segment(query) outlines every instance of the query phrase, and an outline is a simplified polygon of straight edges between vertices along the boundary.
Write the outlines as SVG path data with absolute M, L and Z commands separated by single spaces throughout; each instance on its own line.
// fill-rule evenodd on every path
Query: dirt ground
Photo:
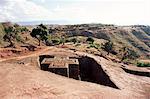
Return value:
M 140 76 L 127 73 L 120 67 L 125 64 L 118 63 L 114 63 L 113 61 L 102 58 L 104 57 L 97 56 L 83 52 L 77 51 L 76 52 L 66 49 L 59 48 L 53 47 L 45 47 L 33 52 L 28 53 L 16 54 L 8 57 L 1 57 L 0 62 L 0 99 L 128 99 L 150 99 L 150 77 Z M 65 77 L 52 73 L 45 71 L 40 70 L 39 63 L 38 61 L 39 55 L 44 55 L 46 54 L 55 55 L 78 56 L 87 56 L 92 58 L 97 61 L 98 65 L 99 63 L 103 69 L 108 75 L 113 82 L 120 88 L 118 89 L 117 89 L 97 84 L 93 83 L 76 80 Z M 148 71 L 146 67 L 146 71 Z

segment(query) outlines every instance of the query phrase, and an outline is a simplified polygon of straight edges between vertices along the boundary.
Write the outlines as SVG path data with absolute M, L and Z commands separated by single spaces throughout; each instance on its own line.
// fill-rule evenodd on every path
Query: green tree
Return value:
M 39 42 L 39 47 L 41 44 L 41 40 L 44 41 L 48 40 L 47 39 L 48 32 L 47 31 L 47 27 L 45 25 L 41 24 L 37 27 L 35 28 L 34 28 L 30 34 L 32 37 L 36 38 Z
M 14 45 L 13 41 L 16 37 L 18 35 L 17 32 L 16 32 L 14 27 L 10 26 L 9 27 L 5 27 L 4 31 L 5 29 L 5 34 L 3 38 L 5 40 L 3 41 L 8 41 L 10 43 L 9 47 L 14 47 Z
M 94 39 L 92 37 L 88 37 L 86 41 L 93 44 L 94 43 Z
M 113 47 L 113 43 L 110 41 L 107 42 L 103 45 L 103 49 L 108 52 L 107 54 L 108 56 L 111 51 L 112 51 Z
M 3 37 L 4 41 L 6 41 L 10 43 L 11 44 L 6 47 L 15 47 L 14 44 L 15 46 L 14 40 L 16 40 L 18 42 L 23 42 L 21 36 L 18 34 L 22 31 L 21 30 L 22 27 L 17 24 L 13 24 L 15 25 L 4 25 L 5 35 Z
M 22 27 L 21 30 L 21 32 L 28 32 L 29 31 L 28 28 L 24 27 Z

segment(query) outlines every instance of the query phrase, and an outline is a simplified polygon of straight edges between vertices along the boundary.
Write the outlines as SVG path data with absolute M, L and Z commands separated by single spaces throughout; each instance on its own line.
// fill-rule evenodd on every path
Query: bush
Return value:
M 135 59 L 139 57 L 139 56 L 134 50 L 130 50 L 129 53 L 129 58 L 131 59 Z
M 150 67 L 150 63 L 138 62 L 137 65 L 139 67 Z
M 71 42 L 69 39 L 66 39 L 66 43 Z
M 21 36 L 17 35 L 16 34 L 16 39 L 18 42 L 22 41 L 22 40 Z
M 139 57 L 138 53 L 135 52 L 135 51 L 125 47 L 123 48 L 124 52 L 124 53 L 121 60 L 122 61 L 125 59 L 130 59 L 134 60 L 138 58 Z
M 89 48 L 95 48 L 95 45 L 94 44 L 90 44 Z
M 86 41 L 93 44 L 94 43 L 94 39 L 92 37 L 88 37 Z
M 91 45 L 86 48 L 92 48 L 99 49 L 100 47 L 100 45 L 96 43 L 94 44 L 89 44 Z
M 54 39 L 53 38 L 52 43 L 57 45 L 60 44 L 60 40 L 58 39 Z
M 69 40 L 71 41 L 69 42 L 73 42 L 74 44 L 77 43 L 78 39 L 77 41 L 77 38 L 73 38 Z
M 63 46 L 66 42 L 66 38 L 64 37 L 63 37 L 59 39 L 59 44 L 63 44 Z
M 94 44 L 96 49 L 99 49 L 100 48 L 100 44 L 94 43 L 96 44 Z
M 102 47 L 102 50 L 103 48 L 106 52 L 107 50 L 107 54 L 108 56 L 111 51 L 112 53 L 113 48 L 113 43 L 110 41 L 106 42 Z
M 78 47 L 76 46 L 82 46 L 80 45 L 82 44 L 78 43 L 74 46 Z

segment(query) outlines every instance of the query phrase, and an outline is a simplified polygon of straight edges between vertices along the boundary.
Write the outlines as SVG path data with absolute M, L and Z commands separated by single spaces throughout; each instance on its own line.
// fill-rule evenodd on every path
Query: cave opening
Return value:
M 69 74 L 70 76 L 68 76 L 68 77 L 76 79 L 76 80 L 87 81 L 87 82 L 92 82 L 92 83 L 100 84 L 100 85 L 109 86 L 109 87 L 116 88 L 116 89 L 120 89 L 111 80 L 108 75 L 105 72 L 102 68 L 101 65 L 96 62 L 93 58 L 87 57 L 88 56 L 80 57 L 75 59 L 78 59 L 79 62 L 78 68 L 70 68 L 69 66 L 67 71 L 67 69 L 63 69 L 63 72 L 61 72 L 62 70 L 57 68 L 57 70 L 56 69 L 55 70 L 53 69 L 55 72 L 52 73 L 61 74 L 63 76 L 66 75 L 67 78 L 67 76 L 66 73 L 69 71 L 69 72 L 72 72 L 73 75 L 71 75 Z M 41 70 L 48 71 L 50 72 L 53 72 L 48 68 L 49 66 L 48 64 L 42 64 L 41 62 L 42 62 L 42 61 L 44 58 L 54 58 L 54 56 L 50 56 L 50 55 L 43 55 L 39 57 L 40 67 L 41 67 Z M 72 59 L 76 57 L 70 57 L 70 59 Z M 66 72 L 64 72 L 64 70 L 66 70 Z M 65 73 L 64 75 L 62 74 Z M 72 65 L 69 65 L 72 66 Z M 71 69 L 73 69 L 71 70 Z M 56 72 L 57 71 L 57 73 Z M 77 75 L 78 74 L 78 76 Z M 58 72 L 59 72 L 59 73 Z M 61 72 L 61 73 L 60 72 Z

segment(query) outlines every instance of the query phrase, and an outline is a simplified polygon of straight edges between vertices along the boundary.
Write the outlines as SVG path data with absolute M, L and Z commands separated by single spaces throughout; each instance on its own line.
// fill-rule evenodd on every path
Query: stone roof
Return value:
M 44 58 L 44 60 L 40 63 L 43 64 L 49 64 L 49 68 L 68 68 L 69 64 L 75 64 L 79 65 L 78 59 L 69 59 L 69 57 L 59 56 L 54 56 L 54 58 Z

